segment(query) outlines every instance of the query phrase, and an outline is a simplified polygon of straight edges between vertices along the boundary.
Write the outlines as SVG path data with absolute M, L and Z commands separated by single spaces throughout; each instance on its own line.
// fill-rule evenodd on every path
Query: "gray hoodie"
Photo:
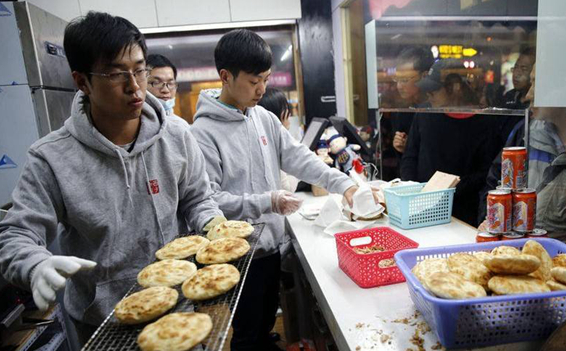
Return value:
M 220 103 L 217 99 L 219 92 L 214 89 L 200 92 L 195 119 L 191 131 L 197 140 L 207 162 L 207 171 L 209 175 L 214 199 L 227 218 L 267 223 L 261 238 L 259 247 L 254 257 L 259 258 L 276 252 L 283 238 L 284 228 L 284 217 L 272 212 L 271 199 L 271 192 L 281 189 L 280 170 L 294 176 L 303 181 L 323 187 L 332 192 L 341 194 L 348 188 L 354 185 L 353 181 L 343 173 L 329 167 L 305 146 L 297 142 L 281 124 L 276 116 L 260 106 L 247 109 L 245 115 L 236 109 Z
M 64 228 L 59 237 L 62 254 L 76 256 L 98 262 L 94 271 L 77 273 L 67 281 L 65 293 L 65 306 L 71 317 L 89 324 L 99 324 L 134 283 L 138 272 L 154 260 L 154 252 L 179 234 L 178 212 L 184 216 L 191 228 L 201 229 L 212 217 L 222 214 L 212 199 L 203 156 L 195 140 L 181 120 L 165 117 L 164 110 L 156 98 L 148 94 L 143 107 L 140 130 L 132 151 L 128 152 L 112 143 L 95 129 L 80 102 L 84 94 L 78 92 L 74 99 L 71 116 L 62 128 L 49 134 L 32 145 L 20 180 L 13 194 L 13 207 L 0 224 L 0 267 L 2 275 L 13 284 L 29 289 L 32 269 L 52 254 L 45 248 L 57 234 L 57 226 L 60 222 Z

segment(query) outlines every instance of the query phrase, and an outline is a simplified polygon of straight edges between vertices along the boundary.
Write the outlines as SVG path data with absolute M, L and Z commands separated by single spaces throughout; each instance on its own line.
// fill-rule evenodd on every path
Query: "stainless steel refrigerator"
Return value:
M 11 194 L 18 180 L 26 160 L 27 151 L 32 143 L 52 131 L 61 127 L 70 114 L 72 100 L 76 91 L 63 47 L 64 30 L 67 22 L 27 2 L 0 2 L 0 185 L 0 206 L 11 202 Z

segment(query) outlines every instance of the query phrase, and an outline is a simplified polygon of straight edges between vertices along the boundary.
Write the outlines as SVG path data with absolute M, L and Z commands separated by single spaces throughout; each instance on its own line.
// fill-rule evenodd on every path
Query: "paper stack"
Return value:
M 425 192 L 443 190 L 456 187 L 460 180 L 460 177 L 442 172 L 436 171 L 435 173 L 427 183 L 422 189 L 421 192 Z

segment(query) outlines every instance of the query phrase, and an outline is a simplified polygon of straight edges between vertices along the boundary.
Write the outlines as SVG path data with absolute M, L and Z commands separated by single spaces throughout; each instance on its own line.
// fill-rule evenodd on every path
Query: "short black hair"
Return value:
M 411 47 L 403 50 L 398 56 L 397 61 L 397 65 L 405 63 L 412 63 L 415 70 L 419 72 L 425 72 L 429 70 L 434 63 L 434 58 L 430 50 L 422 47 Z
M 126 48 L 131 48 L 135 46 L 139 46 L 143 52 L 144 58 L 147 58 L 147 49 L 143 34 L 129 21 L 121 17 L 111 15 L 107 13 L 89 11 L 86 16 L 78 18 L 70 22 L 65 29 L 64 40 L 64 48 L 71 70 L 88 74 L 96 63 L 110 63 Z
M 165 56 L 158 54 L 150 54 L 147 58 L 147 64 L 151 69 L 156 68 L 169 67 L 173 70 L 175 80 L 177 77 L 177 69 L 175 65 Z
M 244 71 L 245 73 L 257 75 L 270 69 L 272 64 L 272 53 L 269 46 L 258 34 L 246 29 L 235 29 L 222 36 L 215 49 L 214 55 L 216 67 L 218 72 L 222 69 L 229 70 L 236 78 L 240 71 Z
M 280 119 L 283 112 L 291 110 L 286 97 L 282 91 L 276 88 L 268 87 L 262 98 L 258 104 L 276 115 Z
M 521 56 L 531 56 L 533 59 L 533 61 L 536 57 L 536 50 L 534 47 L 530 46 L 523 48 L 520 53 Z

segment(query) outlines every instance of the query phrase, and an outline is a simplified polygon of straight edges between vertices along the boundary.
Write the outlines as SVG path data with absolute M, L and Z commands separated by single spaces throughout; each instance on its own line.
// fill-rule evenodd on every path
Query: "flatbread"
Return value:
M 187 312 L 181 312 L 179 313 L 171 313 L 161 318 L 157 321 L 146 326 L 138 336 L 137 342 L 142 351 L 183 351 L 188 350 L 200 343 L 207 337 L 212 328 L 212 321 L 209 315 L 203 313 Z
M 497 255 L 494 255 L 483 262 L 493 273 L 500 274 L 515 274 L 519 275 L 532 273 L 540 267 L 540 260 L 535 256 L 523 254 L 518 255 L 510 254 L 501 254 Z
M 552 258 L 553 266 L 556 267 L 566 267 L 566 254 L 559 254 Z
M 473 256 L 480 260 L 485 266 L 484 261 L 492 256 L 492 254 L 487 252 L 481 251 L 473 253 Z
M 491 273 L 489 270 L 479 259 L 472 255 L 465 253 L 456 253 L 447 258 L 447 262 L 450 272 L 461 275 L 464 279 L 480 285 L 485 288 L 487 288 L 487 283 L 491 277 Z
M 250 249 L 250 245 L 245 239 L 239 238 L 224 238 L 222 239 L 214 240 L 208 245 L 197 252 L 196 257 L 197 262 L 204 264 L 216 264 L 229 262 L 237 259 L 245 255 Z
M 201 269 L 192 277 L 184 282 L 182 286 L 183 295 L 187 298 L 193 300 L 203 300 L 210 299 L 225 293 L 233 288 L 240 281 L 240 274 L 237 268 L 230 264 L 214 264 Z
M 564 267 L 553 267 L 551 270 L 551 276 L 557 281 L 561 283 L 566 284 L 566 268 Z
M 488 284 L 489 288 L 495 293 L 499 295 L 524 294 L 527 293 L 538 293 L 549 292 L 550 289 L 545 282 L 530 276 L 524 275 L 519 276 L 515 275 L 501 275 L 499 276 L 495 276 L 491 278 Z
M 455 273 L 437 272 L 430 275 L 425 278 L 426 284 L 434 295 L 447 299 L 462 299 L 483 297 L 487 296 L 485 289 L 480 285 L 466 280 L 460 275 Z
M 553 268 L 552 260 L 550 256 L 544 247 L 539 243 L 533 240 L 528 240 L 523 247 L 522 253 L 532 255 L 538 258 L 541 262 L 540 266 L 537 270 L 530 274 L 532 276 L 543 281 L 550 280 L 552 277 L 549 271 Z
M 210 241 L 202 236 L 196 235 L 189 236 L 178 238 L 170 242 L 156 252 L 156 258 L 160 260 L 171 259 L 184 259 L 189 257 L 195 254 L 201 248 L 207 245 Z
M 142 270 L 137 276 L 137 280 L 140 285 L 144 287 L 161 286 L 167 286 L 171 287 L 180 284 L 193 275 L 197 270 L 196 265 L 192 262 L 180 260 L 162 260 L 149 265 Z
M 232 237 L 246 238 L 252 234 L 255 228 L 249 223 L 244 221 L 240 221 L 230 220 L 221 223 L 217 225 L 212 229 L 208 232 L 207 237 L 210 241 L 223 238 Z
M 124 324 L 137 324 L 149 321 L 158 317 L 176 305 L 179 293 L 174 289 L 162 286 L 148 288 L 130 295 L 119 302 L 115 308 L 115 315 L 118 321 Z
M 548 280 L 550 281 L 546 281 L 547 286 L 549 287 L 551 291 L 559 291 L 566 290 L 566 285 L 563 284 L 555 281 L 553 280 Z
M 517 255 L 521 254 L 521 251 L 518 249 L 514 247 L 502 245 L 503 246 L 495 247 L 491 252 L 491 254 L 494 255 L 499 255 L 503 254 L 512 255 Z
M 412 268 L 412 272 L 419 281 L 420 281 L 424 288 L 430 291 L 426 285 L 425 278 L 430 275 L 436 272 L 450 272 L 447 264 L 447 260 L 443 258 L 433 258 L 431 259 L 426 259 L 418 263 Z

